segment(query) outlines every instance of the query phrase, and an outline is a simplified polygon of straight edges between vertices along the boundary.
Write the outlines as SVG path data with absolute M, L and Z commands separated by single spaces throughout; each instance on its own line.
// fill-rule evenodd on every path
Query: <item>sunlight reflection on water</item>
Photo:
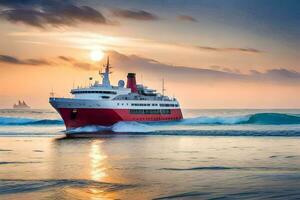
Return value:
M 104 141 L 94 140 L 91 146 L 90 155 L 91 161 L 91 179 L 95 181 L 102 181 L 102 179 L 106 176 L 105 169 L 103 162 L 106 158 L 106 155 L 103 154 L 103 151 L 101 151 L 101 147 L 100 144 Z
M 103 178 L 106 176 L 104 164 L 103 162 L 106 158 L 106 156 L 101 149 L 101 143 L 104 141 L 98 140 L 94 140 L 91 145 L 90 152 L 89 157 L 90 155 L 90 162 L 91 168 L 90 172 L 91 180 L 98 181 L 103 181 Z M 90 193 L 91 193 L 95 196 L 91 196 L 91 198 L 92 200 L 107 199 L 102 196 L 101 196 L 105 191 L 101 189 L 97 188 L 90 188 Z

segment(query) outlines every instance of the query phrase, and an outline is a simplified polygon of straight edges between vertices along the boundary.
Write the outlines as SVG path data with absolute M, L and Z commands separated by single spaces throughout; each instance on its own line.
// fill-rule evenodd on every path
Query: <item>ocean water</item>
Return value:
M 66 132 L 62 121 L 54 110 L 11 110 L 0 110 L 0 199 L 181 199 L 300 199 L 300 110 L 184 110 L 184 120 L 173 122 L 150 122 L 146 123 L 130 122 L 121 122 L 109 127 L 93 126 L 83 127 Z M 65 137 L 65 133 L 71 136 L 78 137 Z

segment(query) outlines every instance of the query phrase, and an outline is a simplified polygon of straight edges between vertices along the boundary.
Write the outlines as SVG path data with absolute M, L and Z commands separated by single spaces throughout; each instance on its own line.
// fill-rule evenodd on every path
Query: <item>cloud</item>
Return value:
M 103 47 L 105 49 L 110 49 L 121 50 L 125 48 L 128 49 L 136 49 L 143 46 L 145 51 L 172 51 L 176 49 L 179 52 L 187 50 L 201 53 L 206 52 L 210 53 L 211 52 L 218 53 L 225 56 L 226 53 L 233 54 L 243 54 L 249 56 L 255 56 L 259 54 L 265 53 L 266 52 L 259 49 L 254 48 L 232 47 L 228 47 L 224 48 L 211 46 L 205 46 L 202 44 L 191 44 L 175 42 L 164 41 L 151 39 L 132 37 L 123 36 L 115 36 L 109 35 L 90 32 L 71 32 L 67 31 L 61 32 L 55 32 L 53 31 L 49 32 L 14 32 L 8 35 L 15 37 L 19 37 L 23 40 L 19 40 L 19 42 L 23 42 L 34 44 L 42 44 L 51 46 L 72 47 L 90 50 L 90 47 L 96 45 Z M 59 42 L 54 43 L 50 43 L 46 44 L 44 38 L 49 39 L 50 37 Z M 24 37 L 27 37 L 25 41 L 24 42 Z M 34 41 L 31 40 L 34 38 Z
M 128 55 L 121 54 L 115 51 L 111 51 L 109 54 L 111 58 L 111 63 L 115 66 L 119 66 L 118 70 L 121 70 L 125 72 L 135 72 L 138 74 L 146 74 L 150 77 L 155 77 L 162 78 L 164 75 L 166 79 L 173 81 L 179 81 L 177 80 L 186 81 L 190 81 L 209 80 L 209 81 L 217 79 L 243 79 L 243 75 L 238 73 L 232 73 L 221 71 L 205 68 L 196 68 L 185 66 L 176 66 L 162 63 L 158 61 L 151 59 L 135 55 Z
M 55 57 L 57 58 L 47 59 L 21 59 L 16 57 L 5 55 L 0 55 L 0 63 L 29 66 L 58 66 L 62 65 L 65 66 L 72 67 L 84 70 L 99 70 L 98 66 L 96 66 L 90 63 L 82 61 L 79 61 L 71 57 L 61 56 Z
M 274 77 L 283 77 L 281 76 L 292 78 L 299 78 L 299 73 L 295 71 L 292 71 L 282 68 L 278 69 L 273 69 L 268 71 L 268 73 Z
M 279 69 L 272 69 L 268 70 L 265 72 L 261 72 L 254 70 L 252 70 L 252 72 L 250 76 L 257 80 L 275 80 L 279 81 L 284 80 L 290 80 L 299 81 L 300 83 L 300 73 L 296 71 L 282 68 L 277 68 Z
M 238 70 L 219 66 L 213 69 L 201 67 L 197 68 L 185 66 L 175 66 L 166 64 L 150 59 L 139 56 L 133 55 L 128 56 L 114 51 L 110 51 L 109 54 L 111 58 L 111 63 L 119 68 L 117 69 L 126 72 L 135 72 L 139 74 L 146 74 L 150 77 L 156 77 L 161 78 L 163 75 L 166 79 L 177 82 L 178 80 L 186 82 L 199 82 L 203 81 L 208 82 L 236 81 L 258 82 L 287 83 L 295 82 L 300 83 L 300 72 L 295 71 L 282 68 L 271 69 L 263 72 L 256 71 L 248 74 L 242 73 Z
M 72 67 L 79 68 L 85 70 L 99 70 L 99 67 L 96 66 L 87 62 L 85 62 L 79 61 L 71 57 L 61 56 L 59 56 L 58 59 L 65 62 L 66 63 L 70 66 Z
M 263 51 L 253 48 L 220 48 L 205 46 L 193 46 L 196 48 L 200 50 L 212 51 L 219 52 L 237 52 L 254 53 L 262 53 Z
M 0 6 L 4 6 L 6 8 L 1 12 L 0 17 L 14 23 L 15 22 L 19 22 L 28 25 L 40 28 L 46 28 L 49 26 L 55 27 L 66 26 L 70 26 L 75 25 L 80 22 L 85 23 L 106 24 L 110 23 L 103 14 L 95 9 L 88 6 L 79 6 L 74 4 L 70 1 L 62 1 L 54 0 L 50 1 L 44 0 L 27 0 L 23 1 L 19 0 L 15 1 L 9 1 L 5 0 L 0 2 Z
M 4 55 L 0 55 L 0 62 L 4 63 L 20 65 L 31 65 L 35 66 L 44 65 L 51 65 L 51 62 L 48 61 L 43 59 L 23 59 L 23 60 L 12 56 Z
M 68 62 L 72 62 L 75 60 L 69 57 L 63 56 L 59 56 L 58 58 L 64 61 Z
M 133 72 L 140 74 L 146 74 L 150 77 L 155 77 L 158 79 L 164 77 L 170 81 L 178 82 L 178 80 L 183 82 L 194 83 L 207 82 L 207 83 L 227 81 L 232 81 L 261 82 L 284 83 L 295 83 L 300 84 L 300 72 L 286 69 L 284 68 L 276 68 L 261 72 L 254 69 L 247 74 L 239 72 L 238 70 L 220 66 L 216 66 L 197 68 L 186 66 L 177 66 L 165 64 L 155 60 L 135 55 L 127 55 L 114 51 L 105 52 L 110 56 L 111 62 L 116 71 L 124 73 Z M 61 56 L 51 59 L 20 59 L 16 57 L 5 55 L 0 55 L 0 62 L 19 65 L 25 65 L 40 66 L 44 65 L 59 66 L 71 67 L 84 70 L 91 70 L 95 71 L 99 70 L 99 66 L 100 65 L 78 60 L 72 57 Z
M 198 22 L 198 20 L 191 16 L 187 15 L 180 15 L 176 17 L 178 18 L 176 19 L 183 21 L 194 22 Z
M 136 20 L 149 21 L 158 20 L 159 18 L 158 16 L 149 12 L 142 10 L 137 10 L 119 9 L 113 9 L 112 12 L 113 15 L 117 17 L 126 18 Z

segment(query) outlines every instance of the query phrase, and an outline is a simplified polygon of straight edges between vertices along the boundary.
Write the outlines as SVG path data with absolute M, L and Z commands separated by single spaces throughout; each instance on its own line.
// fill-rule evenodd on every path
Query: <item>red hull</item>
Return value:
M 171 114 L 131 114 L 128 109 L 97 109 L 81 108 L 77 109 L 67 108 L 58 108 L 58 111 L 63 119 L 67 129 L 72 128 L 81 127 L 91 125 L 96 125 L 109 126 L 114 124 L 120 121 L 163 121 L 178 120 L 182 119 L 182 113 L 180 109 L 171 109 Z

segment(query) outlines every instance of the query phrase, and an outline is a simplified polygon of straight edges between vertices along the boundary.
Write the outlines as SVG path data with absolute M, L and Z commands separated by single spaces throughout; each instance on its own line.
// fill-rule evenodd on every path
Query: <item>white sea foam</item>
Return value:
M 212 117 L 199 117 L 183 119 L 183 120 L 179 122 L 179 124 L 186 125 L 206 124 L 217 124 L 230 125 L 242 123 L 249 121 L 250 115 L 245 115 L 243 116 L 232 116 L 218 117 L 220 116 Z
M 136 122 L 119 122 L 113 125 L 111 130 L 114 132 L 147 132 L 153 132 L 155 128 L 149 125 L 144 124 Z
M 141 133 L 147 132 L 151 132 L 155 130 L 150 126 L 145 124 L 144 124 L 136 122 L 119 122 L 111 126 L 86 126 L 68 130 L 67 132 L 68 134 L 85 132 L 88 133 L 103 131 L 109 131 L 121 133 L 127 133 L 138 132 L 136 133 L 143 132 Z
M 75 133 L 88 132 L 86 133 L 93 132 L 97 132 L 101 131 L 110 130 L 110 127 L 101 126 L 97 126 L 93 125 L 94 126 L 88 126 L 80 127 L 72 129 L 65 131 L 69 134 Z

